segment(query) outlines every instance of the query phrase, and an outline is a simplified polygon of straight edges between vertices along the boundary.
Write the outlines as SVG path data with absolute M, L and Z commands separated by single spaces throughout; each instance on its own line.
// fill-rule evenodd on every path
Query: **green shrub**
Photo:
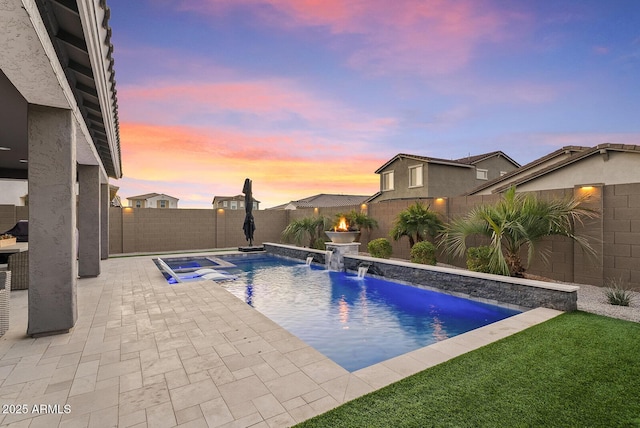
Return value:
M 468 248 L 466 255 L 467 256 L 466 263 L 469 270 L 477 272 L 491 273 L 489 266 L 490 259 L 491 255 L 491 248 L 487 246 L 482 246 L 478 247 L 472 247 Z
M 608 286 L 604 292 L 609 304 L 613 305 L 624 306 L 629 306 L 631 302 L 632 296 L 631 292 L 626 285 L 623 280 L 612 279 L 608 281 Z
M 317 238 L 313 244 L 312 248 L 320 250 L 326 250 L 325 241 L 325 239 L 321 238 Z
M 372 257 L 375 257 L 387 259 L 391 257 L 392 251 L 392 246 L 390 242 L 385 238 L 379 238 L 373 240 L 369 242 L 367 247 L 368 251 Z
M 417 243 L 412 247 L 410 252 L 411 262 L 416 263 L 434 265 L 436 264 L 436 247 L 430 242 L 426 241 L 422 241 Z

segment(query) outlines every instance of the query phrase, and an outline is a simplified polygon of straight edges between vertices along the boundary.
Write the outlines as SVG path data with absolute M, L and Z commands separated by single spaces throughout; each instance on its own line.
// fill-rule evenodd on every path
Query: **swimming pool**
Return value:
M 223 258 L 235 267 L 226 267 L 225 271 L 237 275 L 237 280 L 218 284 L 349 371 L 354 371 L 517 314 L 521 311 L 484 303 L 371 277 L 359 278 L 355 275 L 331 271 L 315 266 L 308 266 L 304 263 L 267 255 L 244 255 Z

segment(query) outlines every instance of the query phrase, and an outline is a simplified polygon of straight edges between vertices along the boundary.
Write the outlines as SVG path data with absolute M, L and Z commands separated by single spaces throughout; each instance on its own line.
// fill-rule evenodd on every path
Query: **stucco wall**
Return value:
M 26 180 L 0 179 L 0 204 L 8 204 L 20 206 L 24 204 L 23 199 L 28 193 L 28 184 Z
M 611 279 L 621 279 L 636 287 L 640 287 L 640 183 L 591 188 L 590 206 L 602 213 L 600 217 L 578 225 L 578 233 L 590 236 L 599 256 L 594 258 L 585 256 L 579 247 L 566 238 L 556 237 L 544 240 L 538 248 L 549 254 L 547 265 L 538 258 L 528 269 L 529 273 L 561 281 L 602 285 Z M 222 212 L 215 210 L 110 208 L 110 253 L 153 252 L 238 247 L 246 244 L 242 229 L 245 212 L 228 210 Z M 291 211 L 261 210 L 253 212 L 256 222 L 255 245 L 265 242 L 281 242 L 280 235 L 291 219 L 314 215 L 314 208 Z M 378 221 L 379 228 L 361 235 L 361 251 L 365 251 L 370 240 L 388 235 L 399 212 L 413 204 L 416 200 L 399 200 L 368 204 L 368 214 Z M 499 199 L 500 195 L 487 195 L 438 199 L 426 198 L 420 201 L 442 215 L 443 221 L 464 215 L 471 208 L 483 203 L 492 203 Z M 21 219 L 28 219 L 27 207 L 0 205 L 0 231 L 8 229 Z M 390 241 L 393 248 L 392 258 L 408 259 L 410 249 L 406 237 L 398 241 Z M 540 197 L 560 197 L 583 192 L 580 188 L 538 192 Z M 338 212 L 347 212 L 360 206 L 318 209 L 318 213 L 332 217 Z M 437 261 L 463 267 L 464 260 L 439 254 Z M 479 245 L 481 241 L 469 241 L 468 246 Z
M 609 151 L 607 157 L 600 155 L 594 155 L 574 164 L 566 166 L 556 171 L 547 174 L 531 182 L 518 185 L 519 191 L 534 191 L 546 189 L 559 189 L 584 184 L 605 183 L 609 185 L 640 182 L 640 153 L 624 153 Z

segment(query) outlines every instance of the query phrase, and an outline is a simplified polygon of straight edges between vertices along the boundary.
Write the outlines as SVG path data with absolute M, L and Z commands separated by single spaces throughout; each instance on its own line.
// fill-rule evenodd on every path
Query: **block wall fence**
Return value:
M 587 257 L 579 247 L 567 238 L 557 237 L 546 239 L 538 248 L 547 255 L 547 264 L 539 258 L 527 269 L 529 273 L 556 280 L 602 286 L 611 278 L 625 281 L 635 288 L 640 288 L 640 183 L 604 186 L 596 184 L 589 188 L 578 188 L 536 192 L 540 198 L 561 197 L 589 193 L 588 206 L 602 213 L 598 218 L 576 225 L 578 234 L 589 236 L 598 256 Z M 122 208 L 110 208 L 109 248 L 112 255 L 127 253 L 148 253 L 237 247 L 247 245 L 242 228 L 245 210 Z M 379 223 L 379 229 L 362 233 L 360 251 L 366 253 L 369 240 L 387 236 L 398 213 L 417 201 L 412 199 L 380 202 L 365 206 L 288 210 L 254 210 L 256 228 L 254 244 L 259 245 L 265 242 L 282 242 L 280 234 L 291 220 L 319 214 L 332 217 L 339 212 L 346 212 L 352 209 L 364 210 Z M 499 199 L 499 195 L 419 199 L 439 214 L 445 222 L 464 215 L 474 206 L 492 203 Z M 0 232 L 9 229 L 19 220 L 28 218 L 28 207 L 0 205 Z M 410 247 L 406 238 L 396 241 L 390 240 L 393 247 L 393 258 L 408 259 Z M 439 253 L 437 261 L 456 266 L 465 266 L 465 261 Z M 471 246 L 483 244 L 480 240 L 467 242 Z

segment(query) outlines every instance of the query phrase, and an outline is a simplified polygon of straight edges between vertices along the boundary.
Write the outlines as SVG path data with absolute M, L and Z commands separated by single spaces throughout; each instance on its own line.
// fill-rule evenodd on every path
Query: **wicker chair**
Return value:
M 4 335 L 8 331 L 9 327 L 10 319 L 10 302 L 11 280 L 11 271 L 0 271 L 0 336 Z
M 8 266 L 7 270 L 12 272 L 11 281 L 11 289 L 18 290 L 28 289 L 29 284 L 28 269 L 28 251 L 12 254 L 8 259 Z

